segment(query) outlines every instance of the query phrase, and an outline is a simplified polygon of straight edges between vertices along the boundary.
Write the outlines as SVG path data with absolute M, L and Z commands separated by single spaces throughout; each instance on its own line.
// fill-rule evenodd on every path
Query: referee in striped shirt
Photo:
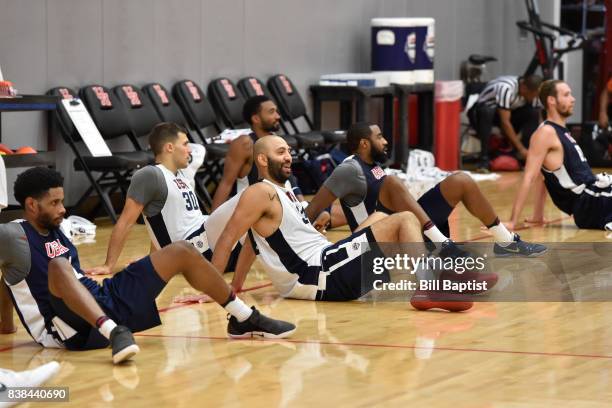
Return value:
M 492 126 L 499 126 L 503 134 L 514 147 L 519 159 L 525 159 L 527 154 L 527 147 L 531 136 L 541 121 L 540 109 L 538 103 L 538 90 L 543 78 L 536 75 L 531 75 L 526 77 L 510 76 L 501 76 L 489 82 L 480 94 L 477 102 L 468 112 L 470 123 L 477 133 L 481 141 L 481 152 L 479 170 L 489 170 L 489 142 Z M 517 137 L 520 131 L 521 138 Z

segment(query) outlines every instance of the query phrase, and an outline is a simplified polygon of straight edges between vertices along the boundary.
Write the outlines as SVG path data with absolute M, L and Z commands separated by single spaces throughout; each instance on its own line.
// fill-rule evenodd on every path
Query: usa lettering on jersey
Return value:
M 383 169 L 379 166 L 376 166 L 371 169 L 371 172 L 377 180 L 378 180 L 385 176 L 385 173 Z
M 581 161 L 583 162 L 587 162 L 587 160 L 582 150 L 575 140 L 570 134 L 569 132 L 565 132 L 564 135 L 567 139 L 571 141 L 578 154 Z
M 189 186 L 182 180 L 178 178 L 174 179 L 173 180 L 173 181 L 177 186 L 180 190 L 184 190 L 189 188 Z
M 567 132 L 563 134 L 567 137 L 565 138 L 569 139 L 572 143 L 576 144 L 577 143 L 575 139 L 571 136 L 569 132 Z
M 56 239 L 55 241 L 45 243 L 45 247 L 47 255 L 50 258 L 55 258 L 67 252 L 69 252 L 69 249 L 61 244 L 60 240 Z
M 306 224 L 310 223 L 310 222 L 307 216 L 303 207 L 299 201 L 292 192 L 286 190 L 286 194 L 288 198 L 289 198 L 293 205 L 296 210 L 301 217 L 303 222 Z

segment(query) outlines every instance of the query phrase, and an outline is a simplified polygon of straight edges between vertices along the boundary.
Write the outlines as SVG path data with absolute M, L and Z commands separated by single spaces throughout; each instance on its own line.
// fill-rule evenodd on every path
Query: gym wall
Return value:
M 284 72 L 291 77 L 304 97 L 309 99 L 307 87 L 318 80 L 319 74 L 327 73 L 368 71 L 370 67 L 370 19 L 374 17 L 434 17 L 436 21 L 436 55 L 435 70 L 437 79 L 458 79 L 459 62 L 471 53 L 495 54 L 501 61 L 490 65 L 489 75 L 523 72 L 532 53 L 533 45 L 531 38 L 520 42 L 515 20 L 527 18 L 523 1 L 508 0 L 129 0 L 0 0 L 0 65 L 6 79 L 13 81 L 20 94 L 40 94 L 54 86 L 78 87 L 93 83 L 113 86 L 121 82 L 140 84 L 158 80 L 168 88 L 177 80 L 187 78 L 195 80 L 205 89 L 209 80 L 222 75 L 235 79 L 251 73 L 265 80 L 273 73 Z M 37 112 L 3 114 L 2 126 L 3 142 L 11 147 L 26 145 L 42 150 L 47 148 L 45 115 Z M 84 176 L 71 171 L 73 158 L 61 140 L 55 140 L 59 151 L 57 168 L 66 176 L 66 203 L 70 206 L 87 186 Z M 555 0 L 541 0 L 542 19 L 549 20 Z M 8 182 L 10 187 L 20 170 L 9 170 Z M 335 117 L 331 111 L 324 118 Z

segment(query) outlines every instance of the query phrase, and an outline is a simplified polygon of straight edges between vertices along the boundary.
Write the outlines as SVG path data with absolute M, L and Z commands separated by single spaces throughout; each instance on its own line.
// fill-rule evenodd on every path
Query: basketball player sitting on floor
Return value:
M 264 95 L 252 97 L 246 100 L 242 112 L 244 121 L 250 125 L 252 131 L 248 134 L 242 135 L 230 142 L 230 148 L 224 160 L 224 168 L 222 177 L 214 194 L 212 207 L 213 211 L 226 201 L 249 186 L 259 181 L 257 170 L 253 163 L 253 145 L 259 138 L 274 134 L 280 130 L 280 117 L 276 104 Z M 294 193 L 302 202 L 303 196 L 296 179 L 292 176 L 288 180 L 291 184 Z
M 582 151 L 566 127 L 566 120 L 573 112 L 575 100 L 567 83 L 559 80 L 548 80 L 541 85 L 539 97 L 546 110 L 547 118 L 532 136 L 523 178 L 512 209 L 511 222 L 516 225 L 523 209 L 531 186 L 542 172 L 546 189 L 536 196 L 535 208 L 542 207 L 547 190 L 556 206 L 565 213 L 573 215 L 576 227 L 588 229 L 612 230 L 612 176 L 604 174 L 594 175 Z
M 132 177 L 123 210 L 112 232 L 104 265 L 86 269 L 85 274 L 99 275 L 110 274 L 115 266 L 131 229 L 142 212 L 154 249 L 167 246 L 171 243 L 183 240 L 190 242 L 207 260 L 211 260 L 214 245 L 222 232 L 230 214 L 220 214 L 231 209 L 227 207 L 222 211 L 218 209 L 212 212 L 216 216 L 204 216 L 199 208 L 197 199 L 182 170 L 187 167 L 189 158 L 189 145 L 185 130 L 173 123 L 161 123 L 154 127 L 149 137 L 149 144 L 155 154 L 156 165 L 143 168 L 137 171 Z M 244 238 L 234 247 L 226 270 L 249 270 L 254 257 L 252 250 L 246 247 L 245 255 L 239 256 Z M 189 302 L 192 296 L 178 296 L 174 301 Z M 290 189 L 294 189 L 288 180 L 284 185 Z M 256 175 L 258 170 L 253 166 Z M 243 187 L 239 191 L 247 187 L 248 183 Z
M 386 175 L 379 163 L 387 161 L 387 142 L 377 125 L 362 122 L 352 125 L 347 132 L 347 142 L 349 149 L 353 154 L 337 167 L 319 190 L 307 208 L 306 213 L 311 220 L 338 198 L 352 232 L 369 216 L 377 212 L 387 214 L 409 211 L 416 215 L 421 225 L 423 236 L 434 243 L 440 243 L 441 253 L 453 254 L 459 251 L 449 238 L 450 234 L 448 219 L 456 205 L 462 202 L 470 213 L 479 219 L 493 235 L 495 240 L 494 253 L 498 256 L 536 256 L 546 251 L 545 245 L 528 243 L 521 240 L 518 234 L 512 233 L 502 224 L 490 204 L 471 177 L 466 174 L 458 172 L 447 177 L 424 194 L 418 201 L 414 199 L 403 181 L 397 177 Z
M 411 213 L 405 212 L 394 214 L 370 225 L 366 222 L 349 237 L 333 244 L 314 228 L 308 219 L 302 206 L 291 190 L 284 186 L 291 173 L 292 158 L 286 141 L 278 136 L 268 136 L 258 140 L 254 146 L 254 159 L 263 181 L 252 185 L 217 209 L 211 216 L 211 219 L 222 213 L 228 219 L 220 236 L 216 242 L 212 261 L 214 266 L 224 268 L 227 263 L 231 249 L 240 237 L 248 232 L 256 251 L 274 285 L 283 297 L 309 300 L 346 301 L 357 299 L 372 289 L 372 281 L 382 277 L 373 273 L 373 268 L 365 266 L 362 273 L 362 262 L 371 263 L 373 258 L 383 256 L 377 242 L 394 243 L 422 242 L 418 219 Z M 438 302 L 426 296 L 419 295 L 412 298 L 412 305 L 419 309 L 440 308 L 451 310 L 465 310 L 471 308 L 472 302 Z M 237 290 L 241 288 L 248 271 L 236 271 L 231 285 Z
M 111 235 L 104 265 L 86 269 L 85 273 L 95 275 L 110 274 L 115 266 L 131 229 L 142 213 L 155 250 L 164 247 L 173 242 L 184 240 L 190 242 L 209 262 L 213 254 L 209 248 L 205 227 L 207 216 L 203 215 L 199 206 L 197 197 L 183 171 L 189 166 L 190 148 L 186 130 L 174 123 L 160 123 L 153 128 L 149 136 L 149 144 L 155 155 L 156 165 L 147 166 L 135 172 L 131 179 L 124 207 Z M 233 252 L 228 268 L 233 271 L 241 246 L 237 244 Z
M 253 145 L 261 137 L 273 135 L 280 130 L 280 116 L 276 104 L 269 98 L 263 95 L 259 95 L 247 99 L 243 107 L 243 120 L 251 126 L 252 133 L 246 135 L 242 135 L 231 142 L 229 151 L 225 158 L 223 175 L 213 197 L 213 211 L 230 198 L 260 180 L 257 169 L 253 162 Z M 312 222 L 318 230 L 332 219 L 333 226 L 345 222 L 341 210 L 335 206 L 326 211 L 322 211 L 317 219 Z M 297 183 L 297 179 L 292 175 L 288 180 L 296 197 L 301 201 L 305 200 Z M 284 136 L 285 139 L 292 136 Z
M 62 176 L 54 170 L 42 167 L 28 169 L 17 177 L 13 194 L 24 210 L 24 220 L 0 225 L 0 261 L 4 283 L 8 286 L 13 303 L 24 326 L 33 339 L 43 347 L 64 347 L 70 350 L 87 350 L 112 346 L 112 358 L 114 363 L 126 361 L 139 351 L 131 331 L 142 331 L 161 324 L 155 300 L 170 279 L 181 273 L 192 287 L 205 292 L 231 314 L 228 324 L 228 336 L 233 337 L 249 337 L 255 334 L 276 338 L 288 337 L 296 330 L 293 324 L 265 317 L 254 308 L 250 308 L 238 298 L 216 269 L 191 245 L 184 242 L 171 244 L 130 265 L 101 284 L 83 275 L 77 250 L 59 228 L 65 212 Z

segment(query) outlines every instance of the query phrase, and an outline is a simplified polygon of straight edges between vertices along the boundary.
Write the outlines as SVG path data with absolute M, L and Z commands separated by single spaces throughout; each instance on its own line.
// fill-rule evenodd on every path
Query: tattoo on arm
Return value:
M 276 197 L 277 199 L 277 195 L 276 193 L 272 194 L 268 193 L 268 194 L 270 201 L 273 201 Z

